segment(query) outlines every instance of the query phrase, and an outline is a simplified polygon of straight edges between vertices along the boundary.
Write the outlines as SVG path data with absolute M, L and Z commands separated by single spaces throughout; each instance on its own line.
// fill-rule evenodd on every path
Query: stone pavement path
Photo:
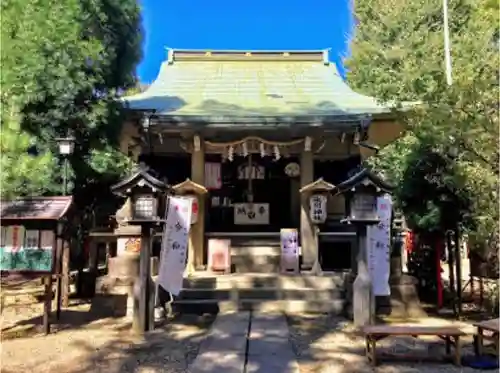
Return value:
M 191 373 L 299 373 L 299 368 L 289 340 L 288 326 L 283 315 L 265 314 L 251 314 L 247 312 L 226 314 L 218 314 L 206 339 L 202 344 L 197 357 L 188 370 Z
M 289 332 L 287 323 L 284 315 L 262 314 L 252 316 L 250 332 L 248 338 L 247 364 L 245 373 L 299 373 L 299 368 L 289 338 Z

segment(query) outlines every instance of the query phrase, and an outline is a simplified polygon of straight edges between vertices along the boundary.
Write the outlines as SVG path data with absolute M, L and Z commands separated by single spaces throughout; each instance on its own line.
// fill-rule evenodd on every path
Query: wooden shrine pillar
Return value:
M 188 264 L 192 264 L 195 269 L 203 265 L 204 253 L 204 245 L 205 239 L 204 235 L 205 223 L 205 201 L 206 197 L 205 195 L 201 195 L 198 201 L 198 219 L 196 223 L 192 225 L 188 252 Z M 205 152 L 203 140 L 197 135 L 195 135 L 192 151 L 191 160 L 191 180 L 194 182 L 203 186 L 205 185 Z M 190 260 L 189 255 L 189 254 L 194 253 L 193 257 Z
M 317 242 L 316 241 L 315 227 L 310 218 L 308 196 L 302 193 L 300 197 L 301 201 L 300 214 L 300 238 L 302 253 L 302 270 L 308 270 L 312 268 L 318 254 Z M 314 178 L 314 171 L 313 154 L 310 149 L 304 149 L 301 154 L 300 159 L 300 180 L 301 188 L 313 182 Z

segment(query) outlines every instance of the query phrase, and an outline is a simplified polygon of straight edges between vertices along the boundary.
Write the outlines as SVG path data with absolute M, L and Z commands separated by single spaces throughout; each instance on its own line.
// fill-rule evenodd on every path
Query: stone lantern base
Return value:
M 99 278 L 96 284 L 96 293 L 102 297 L 105 303 L 105 307 L 109 309 L 116 316 L 125 316 L 129 317 L 133 316 L 133 307 L 134 297 L 133 292 L 134 288 L 134 284 L 139 275 L 139 255 L 126 255 L 118 257 L 109 258 L 108 263 L 108 275 Z
M 139 264 L 140 244 L 141 228 L 138 226 L 122 226 L 116 229 L 114 233 L 117 239 L 117 251 L 116 256 L 108 259 L 108 274 L 98 279 L 96 285 L 96 292 L 105 303 L 104 307 L 108 308 L 110 312 L 116 316 L 125 316 L 129 317 L 133 316 L 133 306 L 134 298 L 133 294 L 134 284 L 139 275 Z
M 417 291 L 417 280 L 413 277 L 406 274 L 402 274 L 390 278 L 390 286 L 391 296 L 376 296 L 375 301 L 376 315 L 389 315 L 398 318 L 412 318 L 425 317 L 426 314 L 420 303 Z M 351 319 L 353 318 L 353 310 L 352 306 L 353 294 L 353 284 L 356 277 L 356 273 L 351 273 L 346 276 L 344 287 L 346 292 L 347 299 L 345 311 L 346 316 Z

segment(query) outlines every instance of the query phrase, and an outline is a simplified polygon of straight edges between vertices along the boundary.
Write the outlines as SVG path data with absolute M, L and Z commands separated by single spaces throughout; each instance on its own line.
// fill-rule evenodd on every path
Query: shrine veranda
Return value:
M 285 229 L 297 232 L 299 250 L 297 274 L 310 271 L 318 262 L 323 272 L 344 272 L 353 268 L 357 247 L 356 229 L 341 222 L 346 215 L 346 201 L 343 194 L 329 193 L 323 210 L 311 211 L 310 196 L 300 190 L 320 180 L 333 187 L 361 170 L 362 161 L 401 135 L 403 130 L 392 109 L 379 103 L 373 98 L 354 92 L 340 76 L 334 64 L 328 61 L 328 51 L 292 51 L 258 52 L 169 50 L 156 79 L 144 92 L 122 98 L 128 114 L 121 135 L 121 149 L 152 170 L 158 178 L 172 186 L 189 180 L 208 191 L 198 197 L 196 208 L 197 221 L 191 227 L 189 265 L 200 275 L 207 272 L 209 241 L 228 242 L 231 266 L 230 273 L 280 273 L 280 232 Z M 118 240 L 116 253 L 139 250 L 136 231 L 131 228 L 128 234 L 109 233 L 108 241 Z M 160 232 L 152 254 L 158 257 Z M 93 237 L 105 237 L 100 232 Z

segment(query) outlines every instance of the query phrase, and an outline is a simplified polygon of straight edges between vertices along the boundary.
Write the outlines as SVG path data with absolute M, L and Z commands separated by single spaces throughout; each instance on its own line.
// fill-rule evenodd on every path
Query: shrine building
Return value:
M 335 65 L 329 61 L 328 51 L 224 51 L 168 50 L 167 59 L 162 63 L 157 79 L 143 92 L 122 98 L 128 114 L 120 140 L 121 150 L 145 164 L 171 186 L 189 180 L 209 191 L 199 198 L 196 224 L 192 225 L 191 241 L 193 256 L 187 260 L 197 271 L 206 268 L 209 239 L 227 239 L 231 241 L 231 260 L 236 272 L 276 272 L 278 263 L 280 231 L 286 228 L 298 229 L 300 244 L 300 270 L 309 270 L 317 260 L 324 271 L 341 271 L 351 268 L 356 244 L 356 232 L 339 221 L 346 216 L 346 204 L 342 195 L 329 196 L 324 221 L 316 225 L 311 219 L 307 197 L 301 189 L 319 180 L 333 186 L 343 182 L 359 170 L 362 161 L 401 135 L 403 128 L 397 121 L 392 108 L 378 103 L 376 99 L 353 91 L 341 77 Z

